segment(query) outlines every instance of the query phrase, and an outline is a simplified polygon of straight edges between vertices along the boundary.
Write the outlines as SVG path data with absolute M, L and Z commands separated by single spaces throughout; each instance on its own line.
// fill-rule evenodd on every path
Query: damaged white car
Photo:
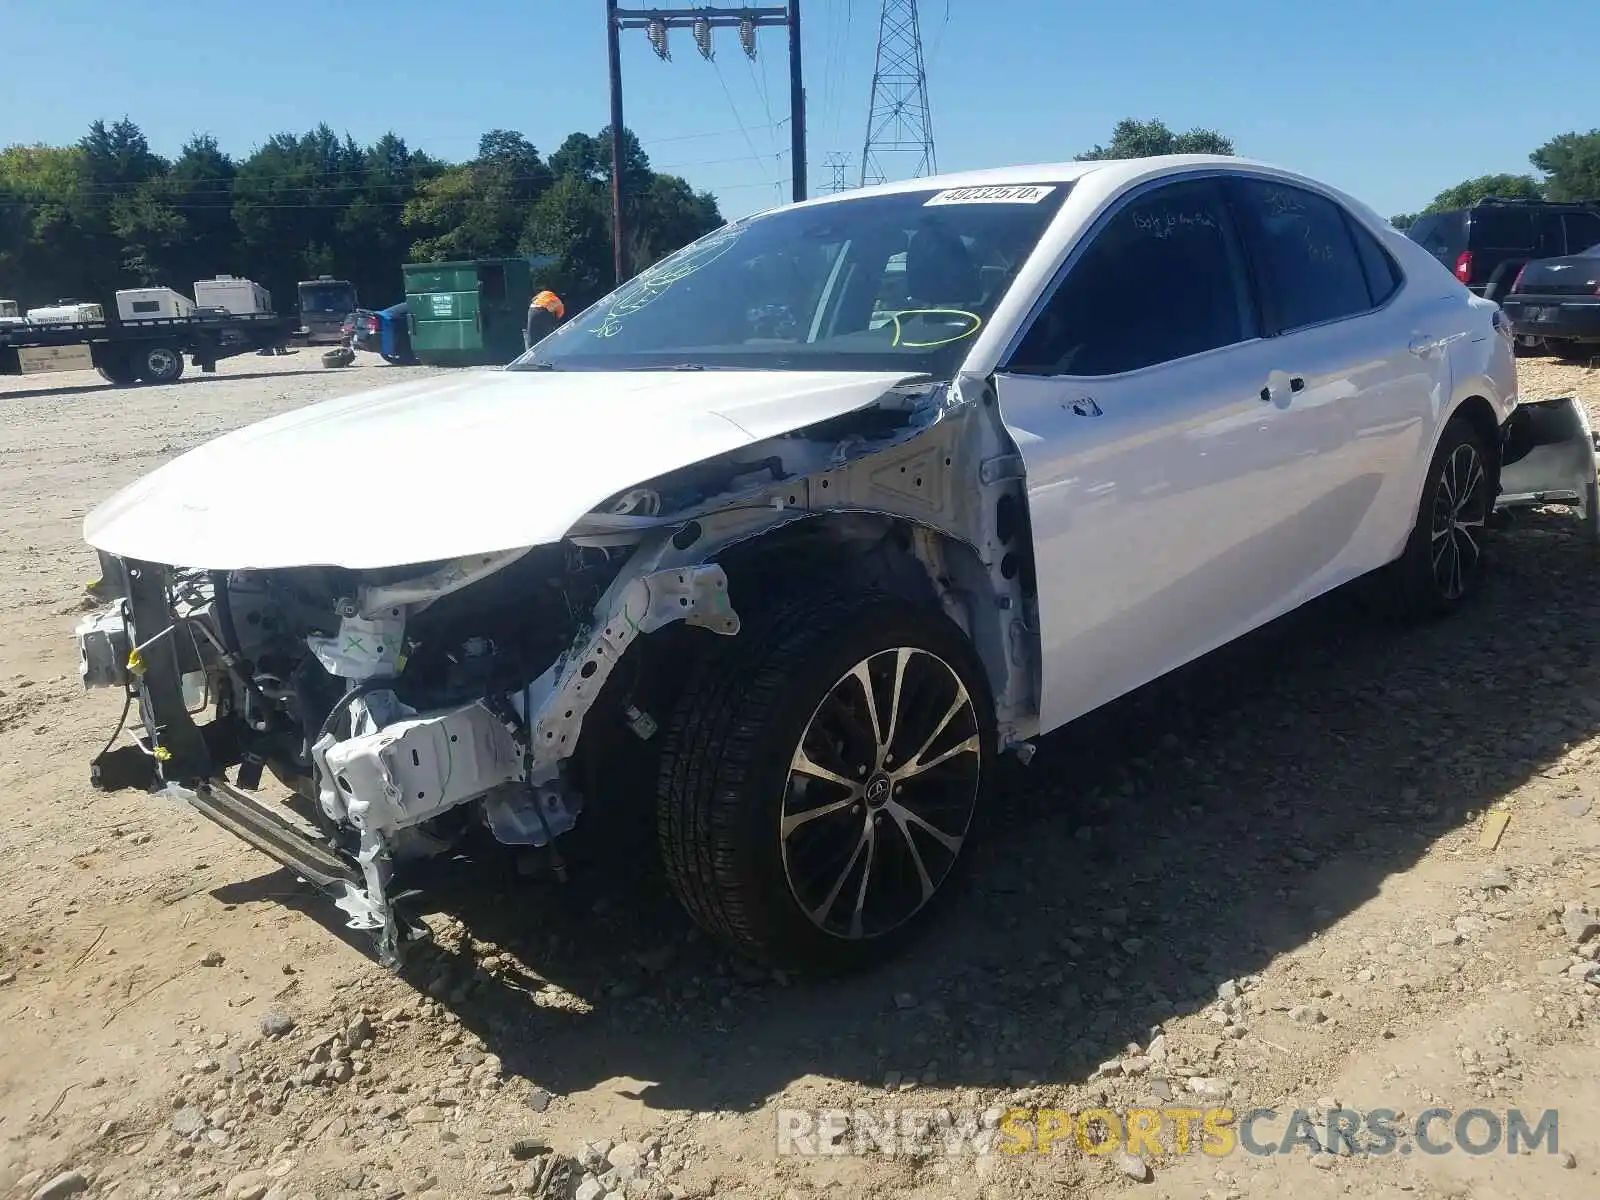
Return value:
M 1597 521 L 1593 440 L 1583 411 L 1570 402 L 1518 407 L 1509 324 L 1365 205 L 1308 179 L 1245 160 L 1199 156 L 1017 168 L 854 191 L 732 222 L 663 261 L 578 316 L 503 371 L 459 373 L 325 402 L 223 436 L 170 462 L 91 512 L 84 536 L 102 555 L 104 607 L 78 629 L 86 683 L 125 689 L 138 716 L 134 740 L 95 759 L 97 785 L 168 790 L 329 893 L 393 964 L 419 931 L 407 868 L 478 836 L 559 858 L 562 837 L 634 821 L 647 796 L 669 879 L 693 917 L 740 951 L 787 968 L 834 971 L 877 958 L 925 919 L 962 859 L 996 758 L 1345 582 L 1371 576 L 1406 613 L 1441 614 L 1468 597 L 1480 575 L 1484 529 L 1496 502 L 1570 501 Z M 285 805 L 257 791 L 267 770 L 289 788 Z

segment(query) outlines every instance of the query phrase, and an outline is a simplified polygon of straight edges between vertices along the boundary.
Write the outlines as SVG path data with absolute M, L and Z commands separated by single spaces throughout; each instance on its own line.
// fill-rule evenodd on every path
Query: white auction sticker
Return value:
M 925 202 L 925 206 L 964 204 L 1013 203 L 1030 204 L 1037 203 L 1055 191 L 1054 186 L 1025 184 L 1021 185 L 994 185 L 962 187 L 947 189 L 938 193 Z

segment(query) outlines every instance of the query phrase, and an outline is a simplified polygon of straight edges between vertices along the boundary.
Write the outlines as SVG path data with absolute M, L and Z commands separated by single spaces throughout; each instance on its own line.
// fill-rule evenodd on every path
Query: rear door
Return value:
M 1305 572 L 1284 609 L 1385 563 L 1410 526 L 1414 499 L 1411 465 L 1425 451 L 1435 406 L 1450 395 L 1449 343 L 1466 334 L 1448 301 L 1440 302 L 1429 288 L 1405 294 L 1401 270 L 1374 235 L 1332 198 L 1275 180 L 1240 175 L 1230 181 L 1230 190 L 1262 291 L 1265 329 L 1276 348 L 1276 362 L 1292 377 L 1282 420 L 1296 459 L 1295 490 L 1274 500 L 1306 543 L 1295 559 Z
M 1469 286 L 1480 293 L 1500 266 L 1534 257 L 1537 243 L 1532 210 L 1525 206 L 1503 205 L 1485 205 L 1468 210 L 1469 230 L 1467 247 L 1472 253 Z
M 1220 179 L 1187 178 L 1136 191 L 1116 202 L 1074 252 L 995 377 L 1002 414 L 1024 458 L 1035 550 L 1042 649 L 1041 724 L 1051 729 L 1165 673 L 1251 627 L 1295 589 L 1320 552 L 1294 518 L 1304 468 L 1287 421 L 1288 380 L 1271 345 L 1262 341 L 1241 247 Z

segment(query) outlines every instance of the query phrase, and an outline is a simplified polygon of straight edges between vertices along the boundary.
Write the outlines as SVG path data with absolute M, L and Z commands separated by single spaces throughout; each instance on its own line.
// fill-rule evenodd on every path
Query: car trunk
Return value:
M 1600 296 L 1600 256 L 1584 254 L 1536 260 L 1527 263 L 1515 285 L 1514 294 L 1520 297 L 1526 295 L 1549 296 Z

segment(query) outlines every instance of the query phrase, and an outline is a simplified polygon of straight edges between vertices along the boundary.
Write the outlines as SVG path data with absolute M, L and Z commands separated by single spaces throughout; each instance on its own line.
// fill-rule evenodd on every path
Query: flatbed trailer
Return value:
M 293 317 L 274 314 L 239 314 L 204 312 L 185 317 L 168 317 L 121 321 L 0 324 L 0 376 L 42 372 L 94 370 L 114 385 L 174 383 L 183 374 L 186 358 L 205 373 L 214 372 L 217 361 L 247 352 L 284 347 L 297 325 Z

